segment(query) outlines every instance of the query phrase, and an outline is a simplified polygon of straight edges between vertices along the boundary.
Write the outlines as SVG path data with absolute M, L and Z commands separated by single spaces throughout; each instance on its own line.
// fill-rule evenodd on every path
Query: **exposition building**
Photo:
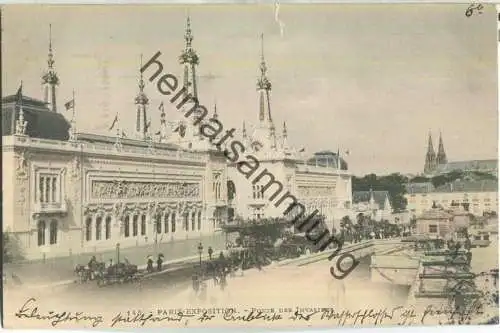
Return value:
M 66 119 L 58 110 L 57 87 L 61 83 L 55 69 L 52 44 L 49 48 L 48 67 L 42 78 L 44 95 L 42 100 L 24 96 L 21 87 L 17 94 L 2 98 L 3 215 L 3 231 L 8 232 L 18 239 L 28 260 L 111 250 L 119 243 L 122 248 L 192 239 L 219 232 L 222 224 L 240 217 L 244 220 L 283 216 L 286 205 L 277 207 L 268 200 L 273 188 L 263 189 L 269 181 L 265 177 L 255 184 L 240 173 L 236 165 L 229 163 L 226 157 L 203 137 L 196 126 L 180 122 L 173 124 L 166 121 L 166 112 L 162 109 L 160 125 L 147 123 L 149 100 L 144 92 L 145 82 L 139 73 L 138 93 L 134 100 L 137 116 L 133 135 L 124 136 L 122 124 L 117 116 L 112 126 L 115 134 L 108 136 L 78 131 L 74 119 Z M 288 146 L 286 128 L 278 135 L 271 115 L 270 84 L 267 79 L 265 62 L 262 55 L 260 83 L 256 102 L 259 106 L 259 124 L 254 133 L 247 134 L 243 128 L 242 138 L 261 163 L 261 168 L 267 168 L 283 186 L 283 195 L 288 190 L 310 212 L 316 208 L 332 223 L 349 214 L 352 200 L 351 177 L 345 162 L 336 153 L 328 166 L 308 165 L 296 150 Z M 188 17 L 184 51 L 180 56 L 185 87 L 191 97 L 197 100 L 196 68 L 199 59 L 192 45 L 193 38 Z M 216 111 L 211 117 L 217 117 Z

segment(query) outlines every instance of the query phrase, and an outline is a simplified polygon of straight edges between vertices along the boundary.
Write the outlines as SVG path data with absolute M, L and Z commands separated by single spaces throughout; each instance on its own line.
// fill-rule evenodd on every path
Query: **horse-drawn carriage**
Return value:
M 143 276 L 143 275 L 138 269 L 137 265 L 132 265 L 127 262 L 118 263 L 107 267 L 104 262 L 97 262 L 95 259 L 90 261 L 87 266 L 77 265 L 74 272 L 79 276 L 80 283 L 84 283 L 90 281 L 97 281 L 97 285 L 101 287 L 102 286 L 119 283 L 134 282 L 139 282 Z
M 133 282 L 140 282 L 144 274 L 139 271 L 137 265 L 133 265 L 125 263 L 120 263 L 113 265 L 104 270 L 99 271 L 96 276 L 97 285 L 101 287 L 106 285 L 115 284 L 120 283 L 118 284 Z

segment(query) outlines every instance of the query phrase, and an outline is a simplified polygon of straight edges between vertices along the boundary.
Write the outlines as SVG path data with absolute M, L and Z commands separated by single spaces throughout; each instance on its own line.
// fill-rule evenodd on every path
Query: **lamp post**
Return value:
M 202 262 L 201 259 L 202 261 L 201 257 L 203 252 L 203 246 L 201 242 L 200 242 L 198 246 L 199 258 L 200 270 L 201 268 Z

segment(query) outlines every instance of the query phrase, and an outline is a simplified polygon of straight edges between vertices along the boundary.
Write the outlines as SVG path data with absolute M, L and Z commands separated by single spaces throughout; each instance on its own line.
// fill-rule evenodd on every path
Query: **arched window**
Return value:
M 38 246 L 42 246 L 45 245 L 45 239 L 46 225 L 45 221 L 42 220 L 38 222 Z
M 146 235 L 146 215 L 142 215 L 141 218 L 141 234 L 142 236 Z
M 138 234 L 138 215 L 134 215 L 133 218 L 133 236 L 137 236 Z
M 184 212 L 184 229 L 185 231 L 189 231 L 189 223 L 188 218 L 189 220 L 189 215 L 187 211 L 185 214 Z
M 102 232 L 102 218 L 103 217 L 99 216 L 96 218 L 95 229 L 96 229 L 95 236 L 96 240 L 101 240 Z
M 198 213 L 198 230 L 201 230 L 201 219 L 202 215 L 201 211 L 199 212 Z
M 107 240 L 111 238 L 111 218 L 109 215 L 107 218 L 106 216 L 105 229 L 105 239 Z
M 58 221 L 56 220 L 52 220 L 50 224 L 50 234 L 49 232 L 50 244 L 52 245 L 57 243 L 58 224 Z
M 92 218 L 90 217 L 89 216 L 86 220 L 86 241 L 91 241 L 92 237 Z
M 164 233 L 168 233 L 169 229 L 169 213 L 166 213 L 164 216 Z
M 196 213 L 194 212 L 192 212 L 191 220 L 192 220 L 191 226 L 192 226 L 191 230 L 193 231 L 197 229 L 195 229 L 196 223 Z
M 130 236 L 130 217 L 128 215 L 125 217 L 124 224 L 124 237 L 126 237 L 126 238 Z
M 175 233 L 176 229 L 176 213 L 174 213 L 176 212 L 172 213 L 171 230 L 172 231 L 170 232 Z
M 156 231 L 157 234 L 160 234 L 162 231 L 162 226 L 161 215 L 157 214 L 155 217 Z

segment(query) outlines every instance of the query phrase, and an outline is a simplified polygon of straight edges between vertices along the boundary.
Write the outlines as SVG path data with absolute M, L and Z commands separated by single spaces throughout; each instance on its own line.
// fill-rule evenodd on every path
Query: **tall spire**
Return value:
M 59 83 L 59 79 L 55 71 L 54 66 L 55 63 L 54 58 L 52 43 L 51 25 L 49 25 L 49 37 L 48 58 L 47 62 L 48 68 L 44 73 L 42 77 L 42 85 L 44 93 L 44 101 L 50 110 L 57 113 L 56 96 L 56 87 Z
M 191 94 L 192 98 L 196 100 L 198 99 L 197 89 L 196 72 L 196 67 L 199 63 L 199 59 L 197 54 L 192 45 L 193 37 L 191 27 L 191 21 L 188 13 L 187 18 L 186 27 L 184 39 L 185 39 L 185 47 L 180 56 L 179 59 L 181 65 L 184 65 L 183 71 L 184 79 L 184 87 L 186 90 L 186 95 Z
M 433 146 L 431 133 L 429 131 L 428 142 L 428 146 L 425 161 L 424 169 L 424 173 L 430 173 L 436 170 L 436 155 Z
M 212 118 L 214 119 L 218 119 L 217 107 L 217 103 L 218 102 L 214 101 L 214 113 Z
M 439 144 L 437 156 L 437 165 L 447 164 L 447 159 L 442 138 L 442 133 L 440 132 L 439 140 Z
M 145 85 L 142 73 L 139 68 L 140 74 L 138 84 L 139 90 L 138 94 L 135 98 L 135 103 L 137 106 L 136 132 L 139 139 L 145 139 L 147 136 L 148 127 L 147 122 L 147 106 L 149 102 L 148 98 L 144 92 Z M 142 53 L 140 59 L 140 68 L 142 68 Z
M 264 47 L 263 34 L 261 34 L 261 55 L 260 70 L 261 74 L 258 80 L 257 85 L 257 89 L 260 95 L 259 98 L 259 103 L 260 107 L 259 112 L 259 119 L 261 123 L 267 122 L 269 127 L 271 125 L 272 121 L 270 102 L 270 93 L 272 86 L 267 76 L 267 68 L 264 55 Z
M 287 151 L 289 147 L 288 146 L 288 136 L 287 131 L 286 122 L 283 122 L 282 142 L 282 148 L 285 153 Z

